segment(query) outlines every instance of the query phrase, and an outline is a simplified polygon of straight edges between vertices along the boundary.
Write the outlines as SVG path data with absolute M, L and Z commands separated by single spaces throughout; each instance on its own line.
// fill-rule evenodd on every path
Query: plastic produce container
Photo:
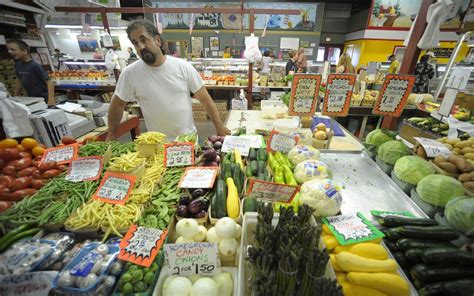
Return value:
M 377 164 L 386 174 L 390 175 L 390 174 L 393 170 L 394 166 L 386 163 L 383 161 L 377 156 L 375 158 Z
M 299 119 L 298 117 L 294 117 L 292 118 L 278 119 L 273 122 L 273 126 L 274 130 L 276 130 L 282 133 L 296 133 L 298 132 L 299 124 Z
M 412 189 L 410 195 L 410 197 L 430 218 L 434 218 L 436 213 L 444 212 L 444 208 L 431 205 L 422 200 L 420 196 L 418 194 L 416 190 L 417 189 Z
M 288 107 L 281 101 L 277 100 L 262 100 L 261 102 L 262 118 L 265 119 L 271 119 L 284 118 L 286 115 L 288 111 Z
M 416 188 L 416 185 L 413 185 L 405 182 L 401 180 L 395 175 L 394 171 L 391 172 L 391 177 L 394 182 L 408 195 L 409 195 L 412 189 Z

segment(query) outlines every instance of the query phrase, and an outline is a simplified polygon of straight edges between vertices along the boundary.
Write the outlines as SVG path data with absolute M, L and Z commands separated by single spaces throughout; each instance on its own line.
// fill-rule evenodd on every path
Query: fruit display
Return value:
M 361 106 L 370 107 L 374 106 L 379 94 L 379 91 L 377 90 L 367 90 L 364 92 L 364 96 L 362 100 L 361 101 Z
M 54 71 L 48 73 L 49 77 L 55 82 L 63 82 L 66 80 L 71 80 L 92 81 L 96 81 L 109 80 L 109 74 L 107 71 L 99 70 L 65 70 L 61 71 Z

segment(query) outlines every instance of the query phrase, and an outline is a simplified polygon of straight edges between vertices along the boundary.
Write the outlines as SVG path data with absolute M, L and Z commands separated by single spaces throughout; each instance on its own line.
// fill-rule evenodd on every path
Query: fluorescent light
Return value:
M 75 29 L 81 29 L 84 27 L 80 25 L 45 25 L 45 28 L 52 28 L 50 29 L 56 28 Z M 121 27 L 110 27 L 110 29 L 118 30 L 128 28 L 125 26 Z M 94 29 L 104 29 L 104 27 L 100 26 L 92 26 L 89 28 Z

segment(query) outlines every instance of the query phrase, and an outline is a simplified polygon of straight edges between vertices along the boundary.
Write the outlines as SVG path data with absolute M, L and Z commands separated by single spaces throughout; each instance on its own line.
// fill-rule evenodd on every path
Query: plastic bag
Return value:
M 247 110 L 248 108 L 248 103 L 244 93 L 244 90 L 242 89 L 241 88 L 239 98 L 236 98 L 232 99 L 232 110 Z
M 245 38 L 245 45 L 246 47 L 244 53 L 244 58 L 250 63 L 254 63 L 260 61 L 262 58 L 262 54 L 260 51 L 258 46 L 259 38 L 257 37 L 252 33 L 251 36 Z
M 24 105 L 13 101 L 6 98 L 6 93 L 0 91 L 0 98 L 1 112 L 3 119 L 3 127 L 7 137 L 12 138 L 25 137 L 33 135 L 33 129 L 30 122 L 29 117 L 31 111 Z

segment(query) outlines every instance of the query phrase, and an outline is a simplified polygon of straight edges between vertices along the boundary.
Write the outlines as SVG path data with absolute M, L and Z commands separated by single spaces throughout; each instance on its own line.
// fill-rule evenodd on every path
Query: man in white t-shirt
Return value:
M 136 20 L 129 24 L 127 31 L 128 36 L 141 59 L 126 67 L 122 72 L 117 83 L 116 89 L 109 108 L 108 121 L 108 140 L 117 139 L 117 130 L 121 120 L 124 108 L 128 102 L 137 101 L 141 108 L 148 131 L 158 131 L 167 135 L 170 139 L 182 134 L 196 132 L 193 117 L 191 93 L 204 107 L 215 126 L 217 135 L 227 135 L 231 133 L 224 125 L 220 119 L 218 111 L 212 99 L 207 91 L 199 74 L 192 65 L 184 60 L 164 55 L 161 50 L 162 40 L 156 28 L 150 22 L 143 20 Z

